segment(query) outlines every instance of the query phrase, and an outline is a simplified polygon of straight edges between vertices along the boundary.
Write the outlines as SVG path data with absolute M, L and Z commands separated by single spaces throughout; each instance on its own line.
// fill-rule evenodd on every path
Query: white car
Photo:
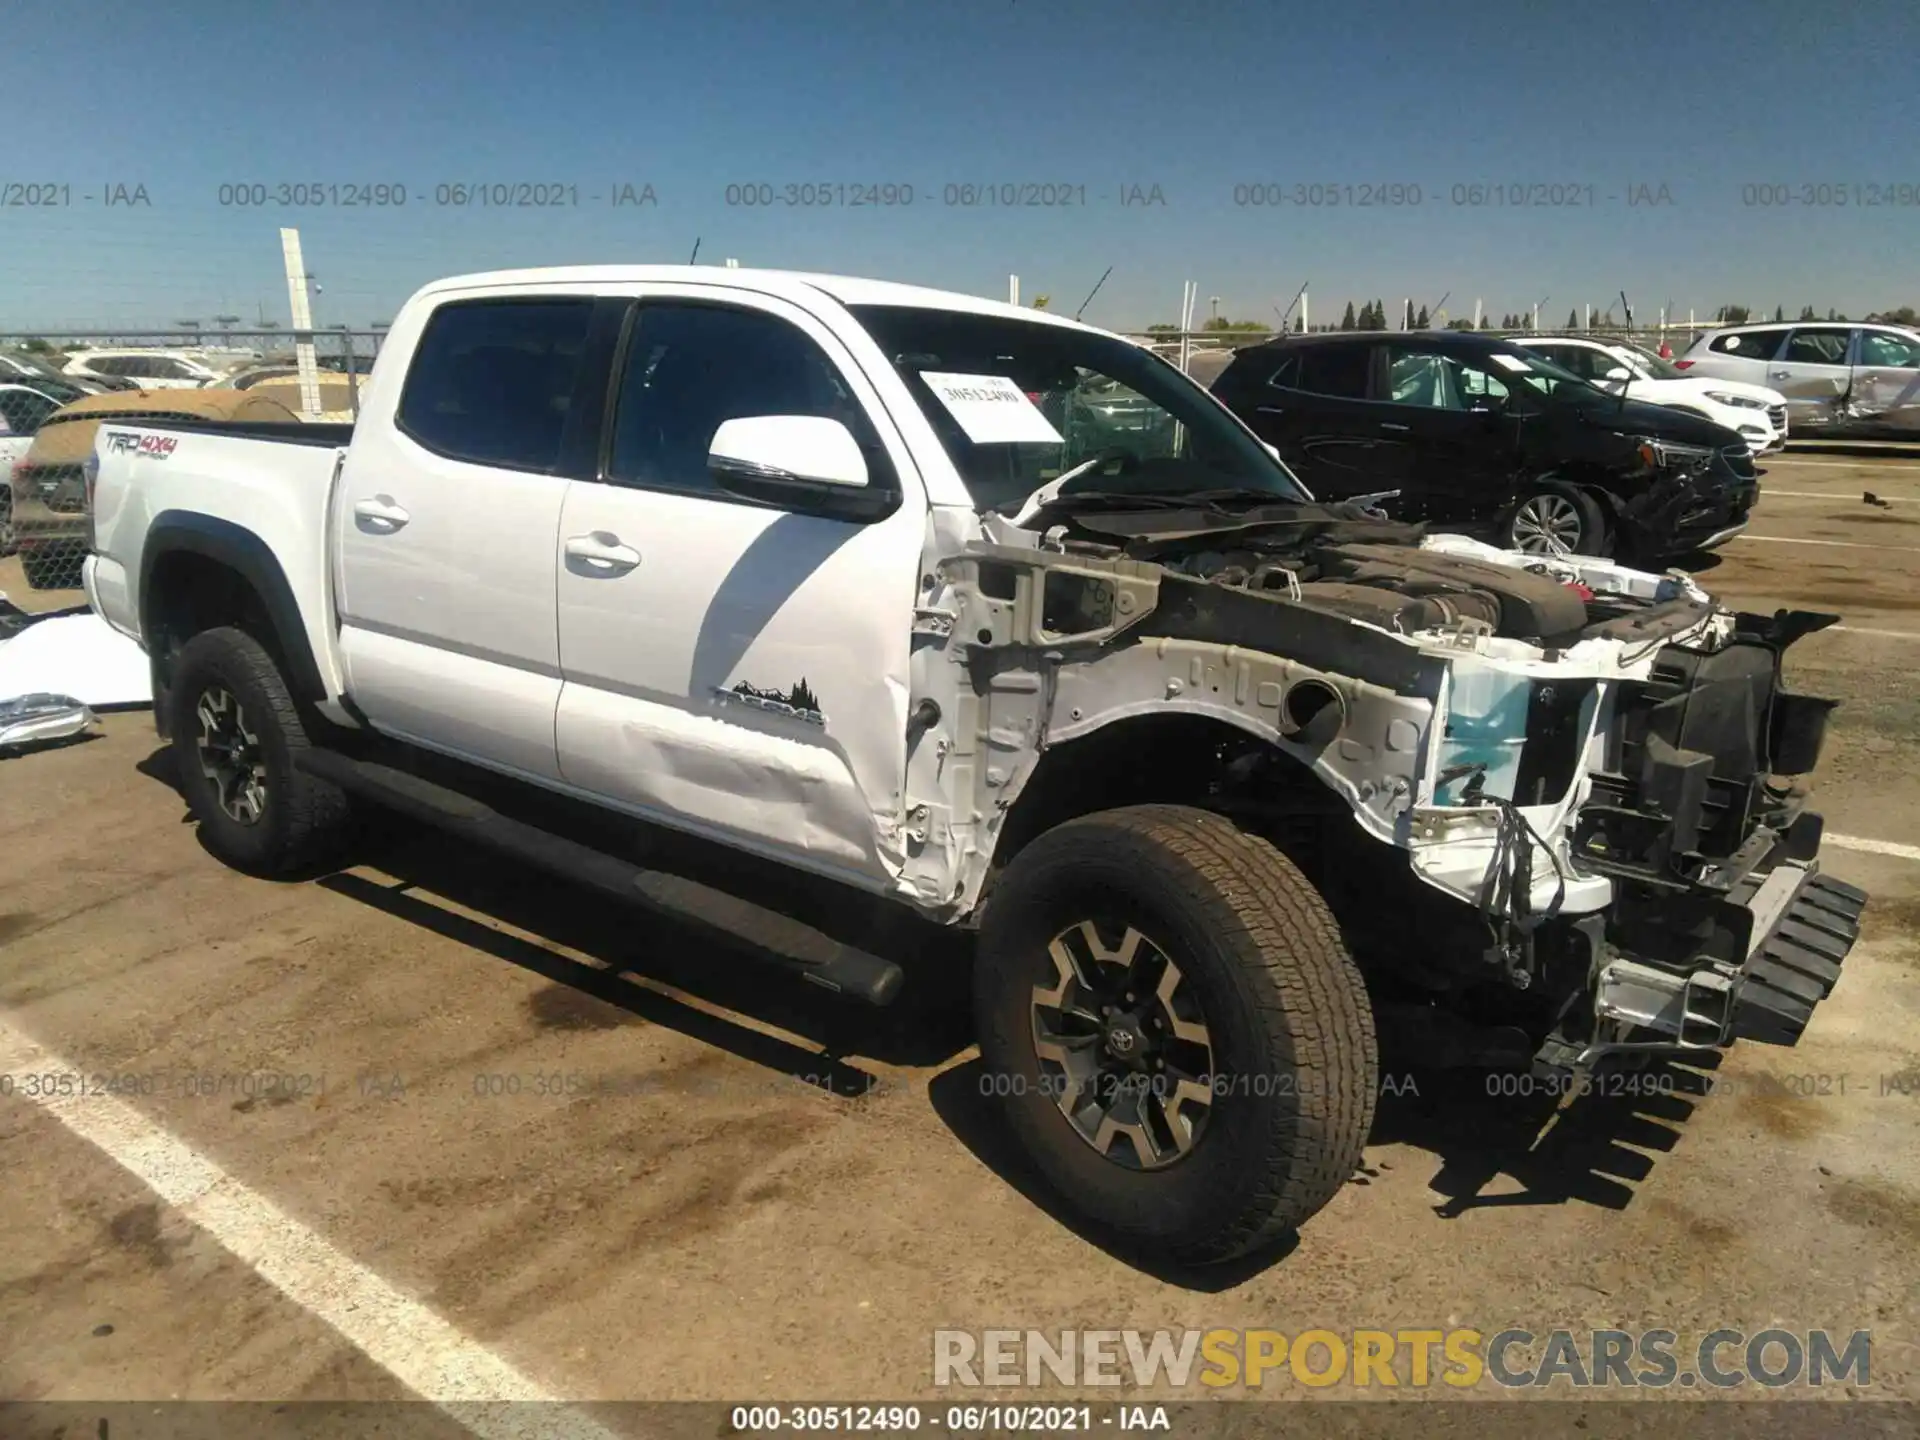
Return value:
M 156 350 L 91 350 L 74 353 L 69 359 L 64 371 L 69 377 L 131 379 L 144 389 L 197 388 L 219 380 L 221 373 L 185 352 Z
M 1674 366 L 1688 375 L 1710 377 L 1714 383 L 1764 381 L 1784 395 L 1797 429 L 1826 437 L 1882 435 L 1909 439 L 1920 426 L 1920 333 L 1904 327 L 1880 323 L 1812 322 L 1801 324 L 1746 325 L 1707 331 Z
M 1597 387 L 1618 394 L 1624 389 L 1631 398 L 1699 414 L 1742 435 L 1757 456 L 1784 448 L 1788 429 L 1788 409 L 1784 395 L 1759 385 L 1729 379 L 1690 375 L 1659 357 L 1624 343 L 1568 336 L 1515 337 L 1515 343 L 1537 351 Z

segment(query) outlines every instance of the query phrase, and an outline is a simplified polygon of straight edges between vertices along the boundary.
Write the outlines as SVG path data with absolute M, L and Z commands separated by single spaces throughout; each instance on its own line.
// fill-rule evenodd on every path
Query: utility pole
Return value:
M 1020 303 L 1019 292 L 1019 276 L 1010 273 L 1009 278 L 1008 303 L 1017 307 Z
M 290 301 L 292 326 L 295 333 L 295 351 L 303 413 L 310 419 L 319 415 L 321 411 L 308 285 L 310 278 L 305 269 L 298 228 L 282 228 L 280 232 Z

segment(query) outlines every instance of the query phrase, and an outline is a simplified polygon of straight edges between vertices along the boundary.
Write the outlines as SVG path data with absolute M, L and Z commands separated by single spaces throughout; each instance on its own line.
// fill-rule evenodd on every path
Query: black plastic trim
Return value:
M 189 511 L 170 510 L 159 513 L 148 528 L 137 585 L 141 631 L 151 652 L 157 655 L 160 638 L 152 632 L 150 620 L 155 608 L 152 587 L 156 563 L 171 554 L 192 553 L 214 561 L 237 573 L 262 601 L 289 672 L 286 677 L 296 696 L 316 703 L 326 699 L 328 693 L 307 638 L 298 603 L 276 555 L 261 537 L 232 522 Z

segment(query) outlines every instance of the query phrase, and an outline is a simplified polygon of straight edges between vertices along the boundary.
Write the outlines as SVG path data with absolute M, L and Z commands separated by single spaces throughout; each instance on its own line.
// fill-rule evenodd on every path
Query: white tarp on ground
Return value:
M 31 695 L 67 696 L 95 709 L 152 704 L 148 659 L 134 642 L 113 629 L 98 616 L 89 612 L 51 617 L 28 624 L 9 639 L 0 640 L 0 701 Z

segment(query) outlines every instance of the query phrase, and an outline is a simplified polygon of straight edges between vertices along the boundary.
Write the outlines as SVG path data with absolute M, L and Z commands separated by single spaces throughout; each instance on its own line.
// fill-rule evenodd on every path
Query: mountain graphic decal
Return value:
M 817 697 L 803 676 L 798 682 L 785 690 L 762 688 L 743 681 L 718 692 L 722 697 L 746 703 L 758 708 L 788 715 L 815 724 L 825 724 Z

